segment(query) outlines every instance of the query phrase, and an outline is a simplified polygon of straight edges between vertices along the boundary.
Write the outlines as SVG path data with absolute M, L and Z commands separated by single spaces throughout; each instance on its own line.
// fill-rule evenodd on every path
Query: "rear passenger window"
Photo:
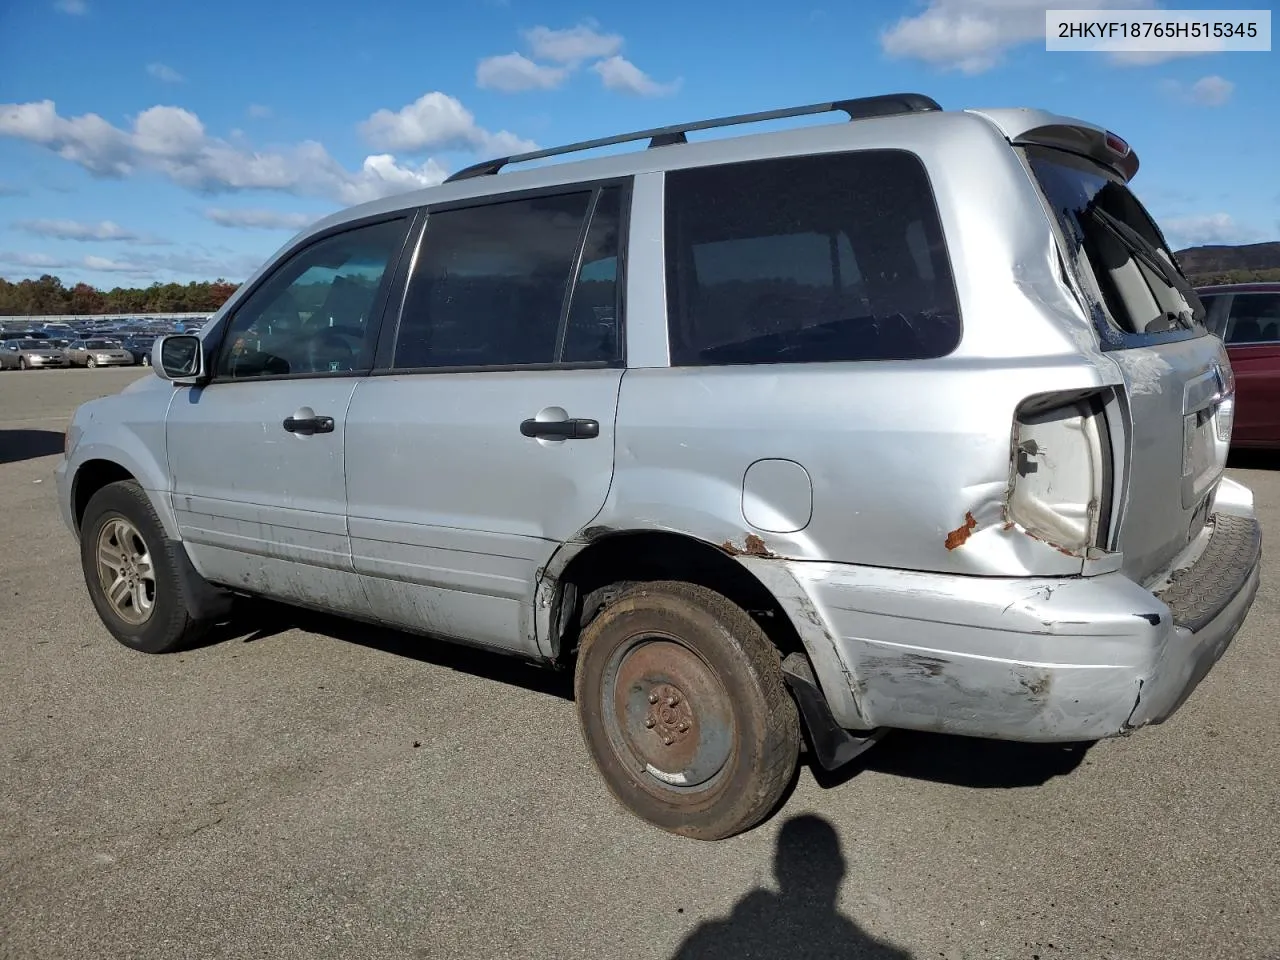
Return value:
M 553 196 L 542 196 L 430 213 L 403 310 L 393 364 L 399 369 L 504 366 L 555 363 L 558 354 L 563 309 L 593 193 L 588 190 Z M 588 349 L 589 323 L 579 315 L 583 341 L 574 340 L 575 349 Z M 607 266 L 600 266 L 604 283 L 609 283 Z
M 895 150 L 868 151 L 770 160 L 672 172 L 666 176 L 666 244 L 671 362 L 676 365 L 842 361 L 939 357 L 953 351 L 960 338 L 959 310 L 937 211 L 923 164 L 913 154 Z
M 1280 294 L 1260 293 L 1239 293 L 1233 296 L 1225 331 L 1225 341 L 1230 344 L 1269 343 L 1280 341 Z

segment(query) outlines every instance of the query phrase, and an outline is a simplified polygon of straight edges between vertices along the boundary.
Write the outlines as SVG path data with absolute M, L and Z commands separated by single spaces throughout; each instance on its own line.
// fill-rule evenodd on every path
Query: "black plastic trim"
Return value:
M 1156 595 L 1170 608 L 1175 625 L 1197 632 L 1209 624 L 1243 590 L 1261 560 L 1261 528 L 1256 519 L 1216 514 L 1212 516 L 1213 529 L 1208 543 L 1198 559 L 1189 567 L 1176 573 L 1171 584 Z
M 233 597 L 231 593 L 209 583 L 197 571 L 191 561 L 183 541 L 169 538 L 166 544 L 170 553 L 174 557 L 178 576 L 178 586 L 189 615 L 197 621 L 216 621 L 227 617 L 231 612 Z
M 808 736 L 808 741 L 820 766 L 829 772 L 845 766 L 880 740 L 887 732 L 887 727 L 855 732 L 844 729 L 836 722 L 826 698 L 817 683 L 808 656 L 794 651 L 781 662 L 783 676 L 796 702 Z

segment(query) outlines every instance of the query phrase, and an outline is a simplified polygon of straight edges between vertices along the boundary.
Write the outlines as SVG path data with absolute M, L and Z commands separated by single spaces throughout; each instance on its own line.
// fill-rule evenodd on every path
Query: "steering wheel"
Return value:
M 347 338 L 338 328 L 323 328 L 307 338 L 303 350 L 307 367 L 312 372 L 327 372 L 335 370 L 352 370 L 355 352 Z

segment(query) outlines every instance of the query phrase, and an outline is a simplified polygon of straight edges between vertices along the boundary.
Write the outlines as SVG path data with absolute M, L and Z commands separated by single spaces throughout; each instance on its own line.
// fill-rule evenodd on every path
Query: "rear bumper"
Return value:
M 1168 718 L 1183 703 L 1223 653 L 1245 619 L 1258 588 L 1262 545 L 1256 518 L 1215 514 L 1213 534 L 1200 554 L 1169 587 L 1157 594 L 1119 573 L 1073 578 L 1001 578 L 952 576 L 835 564 L 749 560 L 749 566 L 772 587 L 800 632 L 837 720 L 849 728 L 896 727 L 1020 741 L 1076 741 L 1101 739 Z

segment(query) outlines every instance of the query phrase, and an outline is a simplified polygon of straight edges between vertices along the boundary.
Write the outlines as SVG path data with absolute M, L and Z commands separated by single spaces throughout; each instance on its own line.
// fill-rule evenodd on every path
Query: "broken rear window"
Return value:
M 1065 237 L 1077 270 L 1087 270 L 1092 274 L 1112 321 L 1127 333 L 1148 334 L 1196 328 L 1203 332 L 1204 307 L 1178 266 L 1159 228 L 1122 178 L 1091 160 L 1058 150 L 1034 147 L 1027 149 L 1028 160 Z

